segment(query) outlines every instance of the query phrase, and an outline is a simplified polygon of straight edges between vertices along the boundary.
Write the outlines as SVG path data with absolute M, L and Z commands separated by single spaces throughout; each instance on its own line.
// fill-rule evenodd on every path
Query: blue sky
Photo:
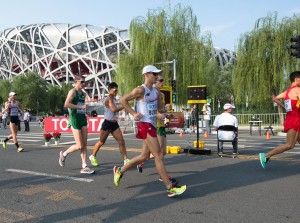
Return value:
M 100 0 L 88 0 L 84 1 L 68 0 L 54 0 L 48 1 L 28 0 L 24 1 L 20 0 L 0 0 L 1 9 L 0 18 L 0 31 L 20 25 L 27 25 L 37 23 L 59 23 L 82 24 L 88 24 L 96 26 L 111 26 L 123 29 L 127 29 L 132 19 L 138 16 L 145 16 L 149 9 L 156 9 L 161 7 L 166 8 L 170 2 L 166 0 L 112 0 L 108 1 Z M 232 0 L 228 1 L 220 0 L 171 0 L 171 6 L 180 3 L 184 6 L 191 6 L 201 28 L 201 34 L 206 34 L 207 30 L 211 32 L 214 46 L 234 50 L 237 41 L 241 34 L 251 31 L 257 19 L 265 16 L 269 13 L 278 12 L 279 20 L 283 17 L 290 17 L 295 13 L 300 13 L 300 0 L 252 0 L 248 1 L 238 0 Z

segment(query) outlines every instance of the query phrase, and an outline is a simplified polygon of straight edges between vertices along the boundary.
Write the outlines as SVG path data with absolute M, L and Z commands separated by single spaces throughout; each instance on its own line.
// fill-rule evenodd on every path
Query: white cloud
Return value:
M 229 23 L 225 24 L 222 24 L 214 26 L 204 26 L 202 29 L 203 32 L 211 32 L 211 34 L 216 35 L 217 35 L 234 26 L 234 23 Z

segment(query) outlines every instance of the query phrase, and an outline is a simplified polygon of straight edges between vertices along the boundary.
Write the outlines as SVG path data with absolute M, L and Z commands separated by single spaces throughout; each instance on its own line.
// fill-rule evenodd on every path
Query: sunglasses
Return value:
M 164 82 L 164 79 L 160 79 L 156 81 L 163 83 L 161 82 Z
M 85 80 L 79 80 L 81 81 L 77 81 L 80 82 L 81 84 L 85 83 Z
M 157 76 L 159 73 L 148 72 L 155 76 Z

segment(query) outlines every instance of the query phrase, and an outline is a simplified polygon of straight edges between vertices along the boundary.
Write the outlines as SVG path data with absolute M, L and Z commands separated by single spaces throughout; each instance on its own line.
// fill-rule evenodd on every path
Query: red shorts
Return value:
M 157 137 L 156 129 L 152 124 L 145 122 L 138 122 L 137 125 L 138 133 L 136 134 L 136 138 L 141 139 L 146 139 L 148 133 L 151 137 Z

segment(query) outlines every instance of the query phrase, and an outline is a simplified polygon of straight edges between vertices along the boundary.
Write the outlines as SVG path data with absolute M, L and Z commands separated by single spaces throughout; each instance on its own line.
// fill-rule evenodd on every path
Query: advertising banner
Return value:
M 68 128 L 68 117 L 48 117 L 44 119 L 44 124 L 45 132 L 71 132 L 71 128 Z M 91 133 L 99 133 L 102 125 L 103 120 L 104 122 L 104 118 L 103 116 L 101 117 L 87 117 L 88 125 L 88 132 Z
M 169 116 L 168 116 L 169 121 L 167 125 L 165 126 L 169 128 L 173 128 L 175 127 L 180 128 L 184 127 L 184 114 L 180 112 L 167 112 Z

